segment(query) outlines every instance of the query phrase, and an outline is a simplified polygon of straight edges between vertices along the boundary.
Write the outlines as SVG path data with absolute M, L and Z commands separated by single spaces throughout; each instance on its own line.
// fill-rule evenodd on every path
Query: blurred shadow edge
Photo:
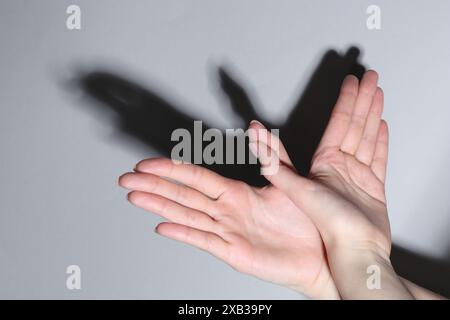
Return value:
M 450 297 L 450 264 L 449 257 L 447 256 L 440 259 L 413 252 L 403 247 L 397 245 L 393 245 L 391 253 L 391 261 L 397 273 L 404 278 L 414 283 L 437 293 L 448 298 Z

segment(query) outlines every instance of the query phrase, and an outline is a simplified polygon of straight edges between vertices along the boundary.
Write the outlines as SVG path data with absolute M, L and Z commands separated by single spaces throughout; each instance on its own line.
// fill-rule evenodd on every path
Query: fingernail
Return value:
M 250 124 L 258 124 L 262 126 L 263 126 L 263 124 L 257 120 L 251 120 Z

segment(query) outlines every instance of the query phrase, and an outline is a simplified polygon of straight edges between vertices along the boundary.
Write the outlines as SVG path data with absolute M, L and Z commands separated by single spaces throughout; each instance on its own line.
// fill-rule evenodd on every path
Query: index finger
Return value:
M 148 173 L 172 179 L 199 191 L 204 194 L 213 199 L 216 199 L 226 190 L 228 179 L 217 174 L 209 170 L 196 165 L 184 163 L 175 163 L 171 160 L 166 158 L 155 158 L 151 159 L 147 159 L 139 162 L 134 169 L 140 172 Z

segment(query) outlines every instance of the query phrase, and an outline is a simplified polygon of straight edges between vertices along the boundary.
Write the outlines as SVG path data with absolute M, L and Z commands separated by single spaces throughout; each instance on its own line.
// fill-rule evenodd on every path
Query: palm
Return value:
M 261 189 L 253 188 L 238 182 L 232 182 L 229 191 L 224 193 L 218 200 L 218 205 L 221 212 L 219 222 L 223 228 L 221 234 L 231 244 L 227 256 L 227 262 L 239 271 L 247 273 L 269 281 L 291 287 L 301 288 L 307 291 L 319 291 L 321 283 L 325 283 L 329 276 L 328 267 L 326 263 L 321 238 L 316 228 L 309 218 L 293 204 L 289 198 L 273 186 L 269 186 Z
M 328 293 L 334 285 L 326 262 L 321 238 L 316 228 L 309 218 L 283 193 L 272 186 L 261 188 L 252 187 L 242 182 L 225 178 L 203 168 L 188 164 L 175 165 L 168 159 L 153 159 L 143 161 L 136 166 L 137 172 L 124 175 L 120 180 L 120 185 L 133 190 L 128 198 L 133 204 L 160 215 L 172 222 L 160 224 L 156 229 L 160 234 L 196 246 L 209 252 L 228 263 L 237 270 L 272 282 L 299 290 L 312 296 L 324 295 L 333 297 L 334 292 Z M 165 180 L 160 176 L 179 181 L 182 185 Z
M 385 203 L 384 184 L 381 180 L 379 180 L 372 170 L 371 167 L 359 161 L 354 155 L 348 154 L 339 149 L 333 149 L 329 150 L 324 150 L 320 153 L 316 155 L 314 162 L 312 164 L 312 169 L 310 175 L 312 178 L 326 174 L 331 177 L 339 176 L 343 180 L 345 181 L 347 186 L 350 186 L 355 189 L 355 192 L 364 192 L 375 199 Z
M 367 206 L 373 208 L 378 208 L 378 210 L 366 210 L 359 211 L 366 214 L 367 220 L 362 223 L 369 222 L 370 225 L 375 226 L 382 236 L 380 243 L 388 252 L 390 249 L 390 230 L 386 207 L 386 203 L 384 189 L 384 182 L 380 181 L 370 167 L 356 159 L 353 155 L 345 153 L 340 150 L 327 150 L 322 155 L 318 155 L 312 166 L 313 169 L 310 176 L 312 180 L 324 185 L 337 192 L 336 199 L 336 207 L 345 202 L 345 206 L 351 203 L 360 206 Z M 355 226 L 360 225 L 361 221 L 360 216 L 353 216 L 351 210 L 343 210 L 341 215 L 334 215 L 335 223 L 343 220 L 355 231 Z M 347 230 L 342 230 L 348 234 L 352 234 Z
M 389 254 L 390 247 L 390 232 L 384 190 L 388 135 L 386 123 L 381 120 L 383 105 L 383 93 L 377 86 L 377 74 L 369 70 L 364 76 L 360 84 L 355 77 L 350 76 L 345 79 L 339 97 L 324 135 L 313 158 L 309 179 L 302 178 L 283 168 L 274 175 L 267 177 L 273 184 L 285 192 L 294 203 L 311 217 L 320 231 L 330 230 L 335 234 L 339 234 L 350 240 L 373 241 Z M 282 152 L 275 152 L 269 157 L 257 149 L 258 157 L 267 164 L 272 164 L 283 160 Z M 274 149 L 265 141 L 258 139 L 258 148 Z

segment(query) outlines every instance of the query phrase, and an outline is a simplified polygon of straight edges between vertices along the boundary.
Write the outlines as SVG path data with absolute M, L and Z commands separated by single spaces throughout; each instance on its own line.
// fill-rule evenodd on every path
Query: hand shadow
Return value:
M 342 81 L 347 74 L 353 74 L 360 79 L 366 68 L 357 61 L 361 50 L 353 46 L 343 55 L 333 50 L 329 50 L 325 53 L 303 92 L 295 104 L 286 122 L 280 125 L 276 125 L 260 117 L 245 90 L 230 74 L 223 66 L 218 71 L 221 88 L 229 99 L 231 109 L 241 117 L 247 125 L 253 118 L 260 121 L 269 128 L 279 128 L 281 138 L 286 147 L 297 170 L 304 176 L 308 175 L 311 159 L 326 126 L 332 109 L 337 99 Z M 171 141 L 171 134 L 175 129 L 184 128 L 194 136 L 194 118 L 180 111 L 182 107 L 176 107 L 156 92 L 136 84 L 122 76 L 105 70 L 96 70 L 78 77 L 77 84 L 91 97 L 100 102 L 92 105 L 103 109 L 110 108 L 119 115 L 121 131 L 138 139 L 165 156 L 170 156 L 172 148 L 179 142 Z M 392 251 L 392 261 L 399 274 L 420 285 L 446 296 L 450 296 L 450 278 L 448 274 L 450 267 L 450 257 L 440 260 L 421 255 L 394 245 Z M 262 186 L 268 183 L 261 175 L 258 164 L 218 164 L 202 165 L 224 176 L 244 181 L 252 185 Z M 211 127 L 203 121 L 203 132 Z M 250 154 L 246 146 L 246 157 Z

